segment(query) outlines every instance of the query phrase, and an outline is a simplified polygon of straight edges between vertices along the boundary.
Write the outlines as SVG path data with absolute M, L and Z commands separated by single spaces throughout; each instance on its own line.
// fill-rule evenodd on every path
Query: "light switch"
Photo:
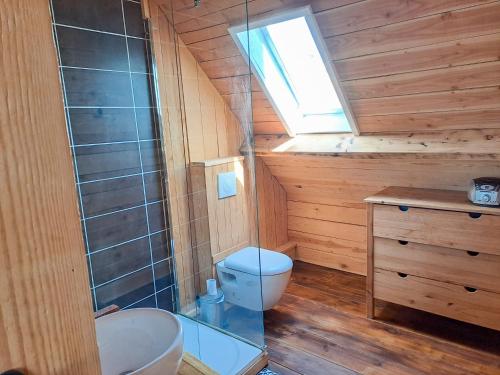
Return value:
M 229 172 L 223 173 L 218 174 L 218 198 L 221 199 L 236 195 L 237 191 L 236 186 L 236 176 L 235 172 Z

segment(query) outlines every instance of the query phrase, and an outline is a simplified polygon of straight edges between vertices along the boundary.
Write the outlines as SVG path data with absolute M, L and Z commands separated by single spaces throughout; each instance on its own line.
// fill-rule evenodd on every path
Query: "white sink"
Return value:
M 176 375 L 182 359 L 183 345 L 182 325 L 175 315 L 164 310 L 149 308 L 139 308 L 120 311 L 96 319 L 96 328 L 102 372 L 103 375 L 122 375 L 126 374 L 141 375 Z

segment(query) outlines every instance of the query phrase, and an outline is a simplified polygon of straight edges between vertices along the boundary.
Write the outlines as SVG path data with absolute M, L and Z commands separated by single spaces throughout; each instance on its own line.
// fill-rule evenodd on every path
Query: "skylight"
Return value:
M 259 21 L 250 25 L 248 30 L 244 27 L 231 28 L 230 32 L 241 50 L 250 61 L 252 68 L 273 106 L 291 133 L 316 133 L 351 132 L 351 127 L 349 121 L 350 115 L 339 88 L 334 85 L 334 72 L 320 51 L 322 46 L 313 15 L 307 7 L 292 12 L 286 17 L 282 16 Z

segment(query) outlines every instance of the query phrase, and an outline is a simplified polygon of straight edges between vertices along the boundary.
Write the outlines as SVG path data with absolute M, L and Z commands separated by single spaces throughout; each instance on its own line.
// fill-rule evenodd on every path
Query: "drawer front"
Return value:
M 375 205 L 373 217 L 373 236 L 389 238 L 432 245 L 486 253 L 500 255 L 500 216 L 488 215 L 473 215 L 468 213 L 397 206 L 381 205 Z
M 397 272 L 375 269 L 374 276 L 374 297 L 379 299 L 445 316 L 490 328 L 500 330 L 500 294 L 480 290 L 470 291 L 461 286 L 409 275 L 405 277 L 400 277 Z
M 421 244 L 376 237 L 374 241 L 374 266 L 378 268 L 428 278 L 435 280 L 463 285 L 493 292 L 500 293 L 500 256 Z

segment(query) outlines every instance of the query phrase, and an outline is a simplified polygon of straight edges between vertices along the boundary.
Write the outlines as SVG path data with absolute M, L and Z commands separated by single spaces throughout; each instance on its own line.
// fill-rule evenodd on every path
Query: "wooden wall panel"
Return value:
M 360 274 L 366 274 L 366 207 L 363 199 L 389 186 L 401 186 L 457 190 L 466 190 L 470 179 L 476 177 L 489 175 L 500 176 L 500 163 L 496 160 L 456 160 L 450 153 L 449 158 L 432 158 L 423 159 L 416 155 L 412 156 L 387 158 L 381 155 L 373 154 L 368 158 L 358 158 L 347 155 L 334 157 L 291 154 L 278 155 L 274 154 L 262 155 L 261 158 L 271 173 L 286 190 L 288 203 L 288 230 L 289 240 L 297 243 L 297 259 Z
M 185 45 L 180 40 L 179 44 L 180 62 L 182 74 L 183 93 L 185 106 L 185 113 L 187 124 L 187 137 L 191 162 L 209 160 L 222 157 L 239 155 L 239 149 L 243 140 L 243 136 L 239 122 L 228 106 L 224 101 Z
M 393 96 L 400 95 L 418 94 L 425 90 L 429 92 L 450 91 L 461 90 L 475 88 L 500 86 L 500 61 L 485 63 L 454 67 L 446 70 L 446 76 L 441 69 L 426 71 L 406 73 L 394 76 L 380 77 L 349 81 L 343 85 L 347 95 L 352 99 L 361 99 Z
M 2 1 L 0 19 L 1 48 L 0 67 L 0 144 L 0 372 L 16 368 L 27 374 L 100 374 L 100 368 L 91 297 L 88 287 L 88 274 L 77 204 L 72 162 L 68 140 L 48 3 L 44 0 L 28 1 Z
M 156 59 L 162 112 L 165 159 L 167 163 L 172 237 L 175 242 L 176 273 L 179 286 L 181 311 L 188 312 L 193 308 L 196 294 L 204 290 L 204 279 L 212 275 L 212 254 L 220 261 L 221 254 L 234 248 L 246 246 L 255 237 L 254 232 L 251 190 L 242 184 L 246 181 L 253 181 L 246 162 L 235 167 L 241 180 L 237 203 L 232 199 L 218 201 L 206 199 L 208 194 L 213 197 L 217 189 L 216 174 L 230 167 L 226 165 L 210 167 L 197 177 L 207 178 L 211 182 L 200 184 L 195 173 L 191 173 L 191 166 L 240 155 L 240 148 L 245 136 L 243 126 L 209 79 L 191 52 L 179 38 L 170 21 L 171 12 L 166 5 L 171 6 L 170 1 L 161 8 L 158 0 L 150 0 L 149 12 L 151 16 L 154 54 Z M 248 206 L 248 221 L 242 218 Z M 209 209 L 209 205 L 218 206 L 219 202 L 222 206 Z
M 405 132 L 465 129 L 500 128 L 499 112 L 500 106 L 495 90 L 500 86 L 498 58 L 500 51 L 500 2 L 493 0 L 432 0 L 410 1 L 388 0 L 253 0 L 248 3 L 250 20 L 267 13 L 305 5 L 311 6 L 349 100 L 353 102 L 353 111 L 362 134 L 369 133 Z M 237 115 L 237 103 L 231 95 L 252 90 L 253 96 L 254 133 L 259 134 L 285 134 L 285 129 L 268 101 L 262 98 L 263 92 L 254 78 L 251 84 L 246 64 L 227 31 L 228 26 L 243 23 L 245 6 L 241 0 L 228 1 L 206 0 L 199 8 L 194 8 L 189 0 L 173 0 L 175 27 L 189 49 Z M 376 109 L 393 99 L 398 102 L 407 100 L 403 116 L 395 108 L 381 113 Z M 440 105 L 433 105 L 437 95 Z M 480 102 L 470 98 L 480 96 Z M 364 102 L 374 98 L 381 100 Z
M 317 20 L 320 25 L 322 33 L 325 37 L 336 35 L 349 34 L 361 30 L 365 30 L 402 22 L 414 19 L 443 13 L 458 9 L 474 6 L 491 2 L 487 0 L 424 0 L 403 2 L 399 0 L 368 0 L 355 3 L 347 7 L 342 7 L 333 12 L 322 12 L 317 14 Z
M 346 34 L 323 34 L 330 52 L 332 59 L 337 60 L 413 47 L 428 45 L 441 42 L 500 32 L 500 27 L 497 22 L 500 12 L 500 6 L 489 0 L 489 4 L 474 7 L 462 6 L 465 8 L 413 19 L 408 21 L 391 24 L 376 28 L 364 29 L 358 29 Z M 407 2 L 405 6 L 408 6 L 414 2 Z M 439 4 L 442 0 L 433 2 Z M 358 13 L 364 10 L 358 8 Z
M 422 113 L 446 111 L 475 110 L 487 110 L 500 104 L 500 91 L 499 87 L 492 87 L 490 88 L 481 88 L 465 90 L 449 91 L 444 92 L 397 96 L 381 98 L 375 98 L 355 100 L 351 100 L 351 105 L 357 112 L 359 116 L 386 115 L 406 113 Z
M 276 178 L 272 176 L 268 168 L 260 158 L 256 158 L 256 176 L 259 213 L 258 211 L 259 225 L 259 235 L 260 247 L 271 249 L 276 249 L 280 246 L 288 242 L 287 205 L 287 200 L 285 191 Z
M 406 48 L 399 50 L 336 61 L 335 65 L 340 76 L 343 81 L 405 73 L 468 65 L 487 62 L 497 61 L 500 51 L 499 34 L 488 34 L 479 36 L 450 41 L 418 47 Z
M 484 129 L 500 129 L 500 109 L 483 109 L 481 110 L 474 110 L 460 111 L 462 110 L 402 114 L 380 115 L 364 116 L 358 117 L 358 125 L 363 127 L 367 132 L 376 133 L 402 131 L 409 132 L 417 128 L 421 130 L 434 131 L 439 130 L 443 131 L 452 130 L 457 130 L 469 128 Z
M 180 312 L 188 312 L 195 302 L 195 281 L 193 271 L 193 261 L 189 218 L 190 210 L 188 198 L 187 167 L 189 160 L 188 143 L 184 136 L 186 129 L 185 113 L 182 108 L 184 103 L 183 93 L 179 85 L 180 75 L 178 46 L 175 33 L 166 16 L 154 1 L 150 1 L 150 9 L 153 47 L 157 68 L 160 104 L 162 109 L 162 125 L 164 148 L 164 156 L 169 173 L 168 180 L 169 211 L 171 224 L 171 235 L 175 245 L 174 253 L 179 294 Z
M 210 263 L 198 261 L 198 266 L 200 270 L 206 269 L 230 255 L 235 251 L 250 245 L 249 224 L 248 211 L 246 195 L 247 191 L 244 168 L 244 157 L 232 157 L 192 163 L 190 169 L 191 175 L 192 195 L 191 199 L 195 199 L 193 214 L 195 220 L 197 248 L 208 242 L 210 246 Z M 234 172 L 236 176 L 237 191 L 236 195 L 222 199 L 218 199 L 218 174 L 228 172 Z M 205 255 L 198 252 L 198 256 Z

